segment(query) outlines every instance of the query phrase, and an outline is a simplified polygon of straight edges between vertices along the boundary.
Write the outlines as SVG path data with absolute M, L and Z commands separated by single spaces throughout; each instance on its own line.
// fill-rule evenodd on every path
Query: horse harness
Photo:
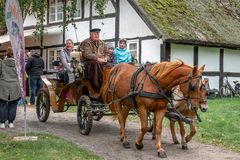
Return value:
M 133 75 L 131 79 L 130 87 L 129 98 L 130 101 L 133 105 L 136 110 L 137 107 L 135 99 L 136 96 L 149 98 L 160 99 L 164 99 L 166 98 L 171 105 L 173 103 L 169 97 L 171 96 L 171 92 L 167 92 L 163 90 L 159 82 L 149 73 L 149 69 L 145 66 L 147 65 L 141 65 L 136 71 Z M 143 90 L 144 81 L 146 80 L 147 76 L 149 77 L 153 84 L 155 84 L 158 90 L 159 91 L 155 93 L 143 91 L 142 88 Z M 136 82 L 138 75 L 143 71 L 145 71 L 146 74 L 145 75 L 141 80 L 138 86 L 136 86 Z
M 167 99 L 171 107 L 168 108 L 169 112 L 165 113 L 169 115 L 165 115 L 170 118 L 175 118 L 183 121 L 188 124 L 192 123 L 192 121 L 183 116 L 179 111 L 177 111 L 173 104 L 172 92 L 170 91 L 164 91 L 161 86 L 159 82 L 149 73 L 149 68 L 145 65 L 141 65 L 134 73 L 131 79 L 130 88 L 130 92 L 126 95 L 118 99 L 115 99 L 114 101 L 114 92 L 115 88 L 111 88 L 111 86 L 107 89 L 109 90 L 107 91 L 112 93 L 112 101 L 108 104 L 106 105 L 110 105 L 116 102 L 122 101 L 123 100 L 127 98 L 129 98 L 130 104 L 131 102 L 137 112 L 137 107 L 135 98 L 136 96 L 149 98 L 160 99 Z M 149 78 L 153 84 L 155 84 L 158 90 L 159 91 L 154 93 L 150 92 L 147 92 L 142 90 L 143 88 L 144 82 L 146 79 L 148 75 Z M 136 82 L 138 75 L 143 71 L 145 71 L 146 74 L 145 75 L 140 81 L 140 82 L 136 87 Z M 111 77 L 110 78 L 110 83 L 115 80 L 116 74 L 115 74 Z M 200 118 L 196 110 L 196 114 L 198 118 L 199 120 Z M 186 100 L 190 97 L 184 97 L 185 101 Z M 190 80 L 189 79 L 185 82 L 181 82 L 184 83 L 188 82 Z M 189 78 L 194 78 L 190 76 L 189 76 Z

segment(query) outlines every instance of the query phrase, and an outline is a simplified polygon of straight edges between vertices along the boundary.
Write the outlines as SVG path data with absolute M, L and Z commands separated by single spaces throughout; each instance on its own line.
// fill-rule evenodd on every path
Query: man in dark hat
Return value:
M 82 60 L 84 64 L 85 68 L 85 74 L 87 79 L 89 79 L 89 80 L 94 87 L 96 89 L 100 89 L 102 84 L 103 70 L 102 64 L 107 62 L 110 61 L 110 58 L 107 47 L 104 42 L 99 39 L 99 32 L 102 30 L 98 28 L 94 28 L 90 30 L 90 37 L 84 40 L 80 45 L 79 49 L 81 50 L 82 54 Z

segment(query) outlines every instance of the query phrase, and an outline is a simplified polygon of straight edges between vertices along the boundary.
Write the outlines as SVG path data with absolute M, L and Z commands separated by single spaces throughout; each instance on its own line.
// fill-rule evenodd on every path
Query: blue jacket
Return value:
M 117 47 L 114 51 L 114 55 L 116 59 L 117 64 L 118 63 L 125 62 L 131 62 L 132 61 L 132 57 L 130 51 L 129 52 L 126 48 L 122 49 Z

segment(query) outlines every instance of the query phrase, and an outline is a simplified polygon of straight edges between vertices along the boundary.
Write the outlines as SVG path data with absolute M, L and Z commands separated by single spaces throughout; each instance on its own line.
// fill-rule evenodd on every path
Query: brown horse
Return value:
M 137 67 L 129 64 L 123 63 L 116 65 L 111 71 L 109 77 L 108 82 L 103 88 L 102 96 L 105 102 L 111 105 L 109 107 L 112 112 L 116 113 L 120 124 L 120 135 L 123 142 L 123 147 L 129 147 L 129 144 L 125 130 L 125 125 L 127 116 L 129 111 L 134 105 L 138 111 L 141 123 L 141 132 L 137 138 L 135 144 L 137 149 L 142 149 L 143 145 L 142 141 L 145 134 L 147 130 L 147 113 L 150 111 L 154 112 L 155 119 L 156 147 L 159 157 L 167 157 L 165 152 L 161 145 L 162 122 L 167 110 L 168 98 L 169 97 L 165 94 L 170 92 L 173 87 L 179 84 L 184 83 L 188 83 L 189 87 L 188 94 L 191 104 L 195 107 L 199 105 L 200 89 L 199 85 L 202 74 L 203 73 L 199 72 L 196 66 L 193 68 L 185 64 L 181 61 L 174 62 L 164 62 L 155 64 L 149 72 L 148 69 L 141 70 L 138 75 L 135 74 Z M 134 82 L 134 90 L 132 90 L 132 85 L 131 81 L 133 76 L 137 79 Z M 132 100 L 127 99 L 132 97 Z
M 180 113 L 188 118 L 192 119 L 193 123 L 190 124 L 190 132 L 185 138 L 185 129 L 184 124 L 181 120 L 171 119 L 170 120 L 170 129 L 172 136 L 173 141 L 175 144 L 179 144 L 179 142 L 176 135 L 175 128 L 175 123 L 177 120 L 180 127 L 181 141 L 182 149 L 188 149 L 187 144 L 192 138 L 195 134 L 196 133 L 196 129 L 194 121 L 196 119 L 198 107 L 197 108 L 193 108 L 190 106 L 188 104 L 185 98 L 184 98 L 186 94 L 187 93 L 183 93 L 187 91 L 183 88 L 186 88 L 186 84 L 181 84 L 173 91 L 174 99 L 177 99 L 176 104 L 173 104 Z M 206 112 L 207 110 L 206 98 L 207 94 L 206 86 L 205 86 L 208 82 L 208 80 L 203 80 L 200 89 L 200 105 L 199 105 L 202 112 Z

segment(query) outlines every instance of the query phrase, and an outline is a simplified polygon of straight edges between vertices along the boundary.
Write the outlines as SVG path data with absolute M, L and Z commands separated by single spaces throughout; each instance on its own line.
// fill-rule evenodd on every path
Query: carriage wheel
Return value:
M 84 135 L 88 135 L 90 133 L 92 126 L 93 120 L 92 113 L 92 109 L 91 102 L 88 96 L 83 95 L 83 96 L 80 97 L 78 104 L 77 115 L 77 119 L 80 130 L 80 133 Z
M 47 121 L 48 117 L 49 117 L 50 109 L 50 100 L 49 95 L 47 90 L 41 89 L 41 92 L 38 94 L 36 102 L 36 111 L 38 119 L 40 122 L 44 122 Z
M 152 132 L 153 130 L 154 116 L 153 112 L 148 112 L 147 116 L 148 120 L 148 124 L 147 129 L 148 132 Z

